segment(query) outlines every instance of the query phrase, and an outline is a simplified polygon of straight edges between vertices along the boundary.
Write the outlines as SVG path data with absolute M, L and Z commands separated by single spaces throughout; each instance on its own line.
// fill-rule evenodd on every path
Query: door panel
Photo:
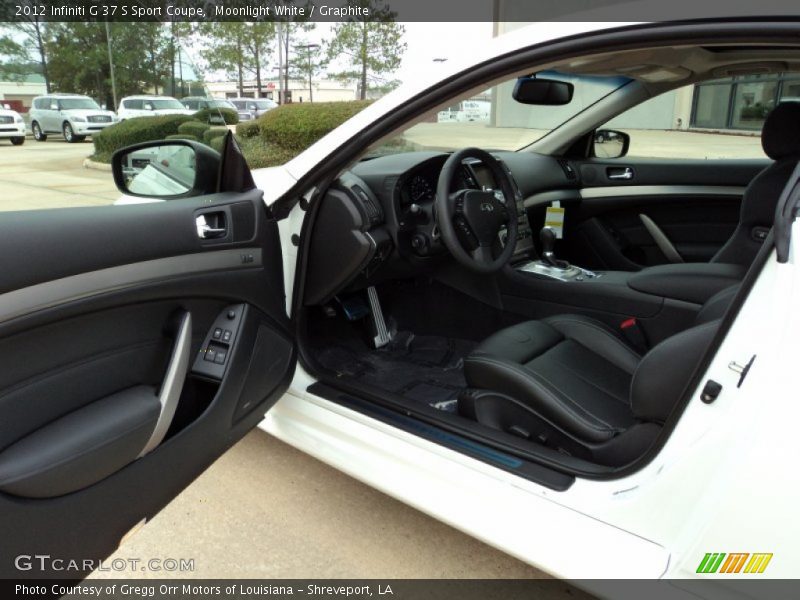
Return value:
M 295 349 L 286 312 L 278 225 L 268 217 L 260 190 L 148 204 L 7 213 L 0 219 L 0 247 L 6 268 L 0 274 L 0 349 L 7 357 L 0 375 L 0 528 L 4 533 L 0 562 L 2 577 L 83 578 L 82 559 L 98 559 L 111 553 L 128 530 L 155 513 L 258 422 L 287 387 L 295 365 Z M 15 570 L 14 556 L 41 554 L 78 562 L 77 571 Z M 196 215 L 209 212 L 225 213 L 227 232 L 217 239 L 201 240 L 196 231 Z
M 561 201 L 566 213 L 564 239 L 557 244 L 558 255 L 585 268 L 632 271 L 648 266 L 673 262 L 675 253 L 683 262 L 708 262 L 732 235 L 738 221 L 742 195 L 752 178 L 770 163 L 765 160 L 682 160 L 624 158 L 611 160 L 590 159 L 576 164 L 582 186 L 578 193 Z M 543 206 L 534 206 L 530 215 L 533 227 L 542 227 L 544 219 Z M 629 180 L 616 177 L 621 169 L 631 174 Z

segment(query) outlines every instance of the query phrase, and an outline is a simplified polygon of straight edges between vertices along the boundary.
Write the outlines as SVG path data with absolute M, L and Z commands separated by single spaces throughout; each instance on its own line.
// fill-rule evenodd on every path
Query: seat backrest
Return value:
M 713 258 L 711 262 L 734 264 L 749 267 L 761 246 L 767 231 L 771 228 L 774 218 L 777 202 L 783 189 L 787 183 L 800 156 L 800 102 L 785 102 L 778 105 L 768 116 L 763 127 L 761 139 L 763 149 L 766 155 L 776 161 L 755 177 L 747 187 L 742 202 L 739 222 L 732 236 Z
M 663 341 L 651 349 L 642 359 L 635 370 L 631 384 L 630 395 L 631 407 L 636 418 L 642 420 L 663 423 L 681 396 L 694 370 L 707 349 L 718 329 L 722 318 L 729 307 L 741 285 L 737 284 L 720 291 L 705 302 L 695 320 L 694 326 Z

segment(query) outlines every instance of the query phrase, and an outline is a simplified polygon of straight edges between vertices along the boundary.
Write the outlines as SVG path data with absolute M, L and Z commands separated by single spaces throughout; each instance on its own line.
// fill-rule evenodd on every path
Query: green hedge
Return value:
M 191 135 L 198 139 L 202 138 L 203 134 L 211 127 L 208 124 L 197 121 L 190 121 L 180 125 L 178 128 L 178 133 Z
M 302 151 L 369 105 L 371 101 L 350 101 L 352 102 L 298 103 L 283 105 L 268 112 L 257 120 L 262 140 L 268 145 L 274 145 L 296 154 Z
M 155 140 L 161 140 L 178 133 L 178 129 L 182 124 L 193 120 L 189 115 L 166 115 L 153 117 L 140 117 L 129 119 L 111 126 L 92 136 L 95 152 L 93 159 L 102 162 L 110 162 L 112 154 L 117 150 L 138 143 Z
M 251 138 L 260 135 L 260 120 L 258 119 L 240 122 L 236 127 L 236 135 L 241 138 Z
M 225 140 L 224 136 L 219 136 L 211 139 L 208 145 L 213 149 L 220 153 L 222 152 L 222 148 Z
M 225 127 L 212 127 L 205 131 L 202 136 L 202 141 L 206 144 L 210 144 L 212 140 L 218 137 L 222 137 L 230 131 Z
M 198 137 L 194 135 L 183 133 L 179 133 L 171 135 L 164 137 L 165 140 L 181 140 L 199 141 Z
M 239 119 L 238 114 L 235 110 L 226 108 L 220 108 L 216 109 L 206 109 L 199 111 L 193 115 L 193 119 L 201 122 L 208 123 L 211 116 L 218 118 L 221 113 L 226 125 L 234 125 L 239 123 Z

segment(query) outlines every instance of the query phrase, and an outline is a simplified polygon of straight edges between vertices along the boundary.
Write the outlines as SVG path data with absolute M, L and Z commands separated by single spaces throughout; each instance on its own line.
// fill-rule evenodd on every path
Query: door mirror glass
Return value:
M 157 198 L 166 198 L 185 195 L 194 188 L 197 173 L 196 164 L 196 153 L 193 147 L 186 145 L 163 143 L 164 144 L 137 149 L 121 150 L 119 156 L 120 173 L 123 186 L 122 191 L 133 195 Z
M 556 80 L 528 77 L 520 77 L 516 83 L 512 95 L 515 101 L 523 104 L 534 105 L 548 105 L 552 106 L 565 105 L 571 102 L 574 90 L 574 86 L 572 83 Z
M 593 155 L 599 158 L 618 158 L 626 155 L 628 151 L 630 143 L 630 136 L 626 133 L 617 130 L 599 129 L 594 132 L 593 147 Z
M 157 200 L 173 199 L 211 194 L 219 191 L 219 179 L 221 160 L 220 154 L 205 144 L 193 141 L 180 139 L 145 142 L 116 151 L 112 157 L 112 172 L 117 188 L 126 195 L 145 197 Z

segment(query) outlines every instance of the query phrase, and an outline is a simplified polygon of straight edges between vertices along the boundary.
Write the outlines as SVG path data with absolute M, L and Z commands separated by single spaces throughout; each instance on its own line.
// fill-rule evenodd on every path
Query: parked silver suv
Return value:
M 86 137 L 103 130 L 118 121 L 114 112 L 102 109 L 94 100 L 87 96 L 72 94 L 51 94 L 35 98 L 29 112 L 31 127 L 34 137 L 38 141 L 46 141 L 48 134 L 62 134 L 67 142 L 71 143 L 83 141 Z

